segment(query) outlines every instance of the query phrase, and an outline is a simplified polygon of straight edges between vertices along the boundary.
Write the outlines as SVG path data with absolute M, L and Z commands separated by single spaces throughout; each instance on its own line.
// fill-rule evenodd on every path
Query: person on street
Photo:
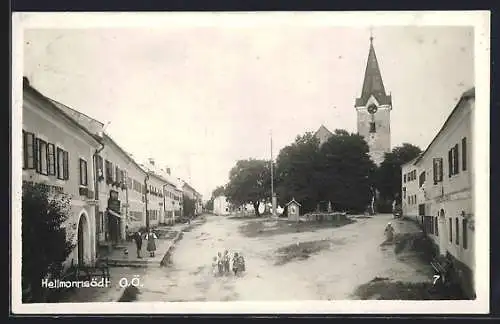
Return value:
M 217 262 L 219 275 L 222 275 L 224 271 L 224 261 L 221 252 L 218 252 Z
M 386 237 L 386 241 L 392 241 L 394 237 L 394 228 L 392 226 L 391 222 L 389 222 L 386 227 L 384 231 L 384 233 Z
M 150 254 L 150 257 L 154 257 L 154 256 L 156 249 L 156 241 L 157 237 L 155 233 L 154 233 L 152 229 L 150 229 L 148 234 L 146 235 L 147 245 L 147 249 Z
M 239 256 L 237 252 L 235 252 L 233 258 L 233 264 L 232 269 L 234 273 L 234 275 L 237 275 L 240 270 L 241 267 L 240 260 Z
M 228 250 L 225 250 L 223 259 L 224 267 L 224 273 L 228 274 L 231 271 L 230 266 L 230 258 Z
M 141 254 L 142 242 L 142 236 L 140 232 L 141 231 L 137 231 L 134 236 L 134 240 L 136 245 L 137 253 L 137 258 L 142 258 Z
M 245 260 L 242 254 L 240 252 L 239 256 L 239 260 L 240 270 L 241 272 L 245 271 Z
M 217 256 L 214 256 L 212 262 L 212 273 L 215 277 L 218 273 L 218 260 Z

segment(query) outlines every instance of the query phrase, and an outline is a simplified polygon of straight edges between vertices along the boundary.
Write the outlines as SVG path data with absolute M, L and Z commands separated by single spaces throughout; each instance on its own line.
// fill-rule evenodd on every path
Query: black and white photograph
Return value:
M 142 313 L 487 313 L 489 309 L 489 202 L 490 16 L 488 11 L 424 12 L 365 12 L 17 13 L 13 15 L 12 130 L 11 300 L 14 313 L 108 313 L 119 314 Z

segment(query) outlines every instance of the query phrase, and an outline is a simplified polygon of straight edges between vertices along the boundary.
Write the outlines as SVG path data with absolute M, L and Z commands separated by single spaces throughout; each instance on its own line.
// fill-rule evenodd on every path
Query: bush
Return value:
M 70 215 L 70 198 L 64 194 L 55 194 L 50 192 L 46 185 L 27 183 L 23 183 L 22 209 L 22 278 L 23 302 L 44 302 L 48 296 L 47 289 L 41 286 L 42 280 L 46 278 L 60 278 L 64 269 L 64 263 L 75 247 L 72 236 L 68 238 L 65 228 L 65 223 Z

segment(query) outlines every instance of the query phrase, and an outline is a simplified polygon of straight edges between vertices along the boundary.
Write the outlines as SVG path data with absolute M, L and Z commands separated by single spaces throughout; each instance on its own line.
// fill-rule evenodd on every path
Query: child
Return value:
M 224 265 L 224 271 L 226 274 L 230 272 L 230 258 L 228 250 L 225 250 L 223 259 Z
M 233 271 L 236 276 L 240 270 L 241 272 L 241 268 L 240 259 L 237 252 L 235 252 L 233 258 Z
M 240 271 L 245 271 L 245 261 L 243 256 L 240 252 L 239 257 L 239 261 Z
M 217 262 L 219 275 L 221 275 L 223 274 L 224 266 L 223 260 L 221 252 L 218 252 Z
M 217 256 L 214 256 L 212 262 L 212 272 L 214 276 L 216 276 L 218 272 L 218 267 Z

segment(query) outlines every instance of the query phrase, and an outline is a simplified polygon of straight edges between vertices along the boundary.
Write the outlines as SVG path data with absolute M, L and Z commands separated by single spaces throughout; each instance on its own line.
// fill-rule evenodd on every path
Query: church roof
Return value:
M 327 129 L 324 125 L 321 125 L 317 131 L 316 130 L 315 135 L 319 134 L 320 133 L 325 133 L 331 135 L 333 135 L 333 133 Z
M 390 105 L 392 100 L 391 101 L 391 96 L 386 93 L 377 59 L 373 45 L 373 38 L 370 38 L 370 46 L 369 51 L 363 84 L 361 95 L 360 97 L 356 99 L 355 106 L 357 107 L 366 105 L 372 94 L 380 105 Z

